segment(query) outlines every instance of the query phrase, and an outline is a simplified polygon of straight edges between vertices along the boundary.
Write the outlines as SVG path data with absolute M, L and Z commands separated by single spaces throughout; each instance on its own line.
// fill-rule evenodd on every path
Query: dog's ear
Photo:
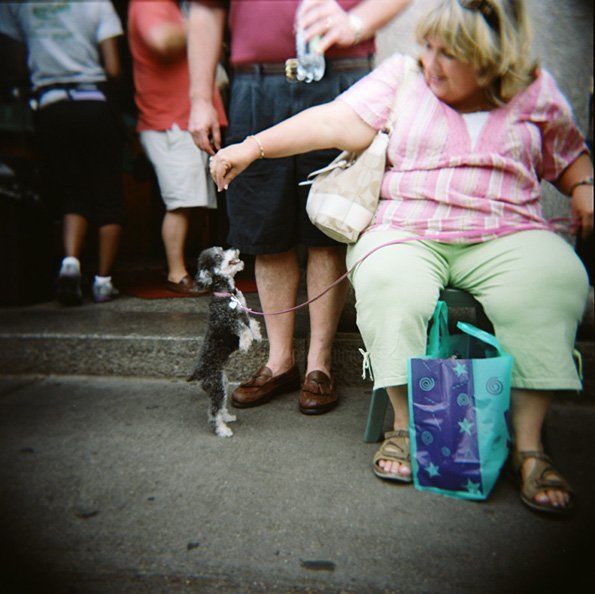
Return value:
M 199 271 L 195 278 L 198 288 L 204 290 L 211 286 L 213 280 L 211 272 L 204 268 L 199 270 Z

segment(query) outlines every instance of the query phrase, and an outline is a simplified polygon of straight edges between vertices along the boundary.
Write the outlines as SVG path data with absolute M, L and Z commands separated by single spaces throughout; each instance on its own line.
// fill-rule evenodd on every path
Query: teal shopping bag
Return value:
M 457 326 L 463 334 L 449 335 L 447 307 L 445 302 L 439 301 L 434 314 L 430 331 L 426 356 L 409 359 L 409 401 L 412 471 L 415 487 L 420 490 L 426 490 L 460 498 L 482 500 L 488 497 L 508 456 L 509 435 L 507 422 L 510 400 L 512 357 L 503 351 L 496 337 L 469 324 L 459 322 Z

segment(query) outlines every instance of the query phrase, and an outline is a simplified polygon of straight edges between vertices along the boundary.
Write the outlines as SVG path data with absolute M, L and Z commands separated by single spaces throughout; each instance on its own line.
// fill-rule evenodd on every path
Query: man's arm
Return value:
M 144 37 L 147 44 L 151 49 L 163 59 L 172 59 L 177 57 L 186 50 L 186 28 L 183 23 L 173 22 L 162 22 L 153 26 L 149 29 Z
M 333 45 L 344 47 L 350 46 L 372 37 L 384 26 L 407 7 L 412 0 L 363 0 L 350 11 L 344 11 L 335 0 L 308 0 L 302 6 L 301 14 L 307 40 L 319 35 L 323 37 L 319 46 L 320 51 L 324 52 Z
M 213 94 L 216 70 L 220 57 L 222 49 L 226 16 L 226 10 L 222 6 L 195 2 L 191 6 L 188 24 L 188 55 L 189 59 L 191 111 L 188 128 L 197 146 L 212 155 L 221 147 L 221 134 L 216 110 L 213 104 Z
M 99 46 L 104 69 L 108 78 L 113 80 L 121 77 L 122 71 L 118 45 L 118 37 L 110 37 L 100 41 Z

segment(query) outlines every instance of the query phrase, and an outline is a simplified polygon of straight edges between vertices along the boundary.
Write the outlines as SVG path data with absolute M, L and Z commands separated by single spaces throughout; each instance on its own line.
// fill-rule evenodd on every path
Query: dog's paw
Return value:
M 251 318 L 249 323 L 251 332 L 254 340 L 257 341 L 261 341 L 262 339 L 260 324 L 259 325 L 258 321 Z
M 220 437 L 229 437 L 233 436 L 233 431 L 228 427 L 224 424 L 219 424 L 215 429 L 215 434 Z
M 233 422 L 237 421 L 237 416 L 235 415 L 230 414 L 229 412 L 225 411 L 222 416 L 222 420 L 225 422 Z
M 248 350 L 252 342 L 253 338 L 252 331 L 251 333 L 250 328 L 245 326 L 241 331 L 239 337 L 239 349 L 244 352 Z

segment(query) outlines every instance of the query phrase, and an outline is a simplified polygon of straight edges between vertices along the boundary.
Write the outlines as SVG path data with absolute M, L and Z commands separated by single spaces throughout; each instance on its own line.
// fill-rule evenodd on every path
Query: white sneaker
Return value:
M 119 291 L 112 285 L 111 281 L 104 282 L 100 283 L 96 281 L 94 281 L 92 288 L 93 301 L 96 303 L 101 303 L 111 301 L 119 295 Z
M 70 306 L 75 305 L 82 305 L 81 277 L 79 261 L 76 258 L 68 257 L 63 260 L 59 274 L 56 283 L 56 297 L 61 304 Z

